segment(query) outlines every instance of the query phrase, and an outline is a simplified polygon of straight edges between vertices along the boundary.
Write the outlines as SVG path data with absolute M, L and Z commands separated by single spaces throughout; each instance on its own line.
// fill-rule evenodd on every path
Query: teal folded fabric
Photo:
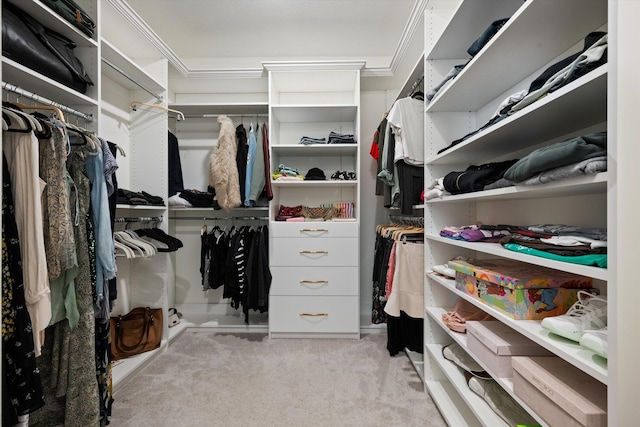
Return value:
M 594 254 L 575 256 L 564 256 L 551 253 L 512 243 L 507 243 L 503 245 L 506 249 L 517 252 L 550 259 L 571 263 L 583 265 L 594 266 L 605 268 L 607 267 L 607 254 Z

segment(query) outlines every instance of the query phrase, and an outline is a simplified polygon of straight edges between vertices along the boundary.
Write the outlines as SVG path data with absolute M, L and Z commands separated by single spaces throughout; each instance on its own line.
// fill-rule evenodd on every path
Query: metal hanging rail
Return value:
M 248 118 L 259 117 L 268 117 L 269 115 L 265 113 L 253 114 L 249 113 L 243 114 L 208 114 L 204 113 L 206 114 L 194 115 L 186 115 L 183 117 L 188 118 L 216 118 L 220 116 L 235 117 L 244 117 Z
M 84 113 L 81 112 L 41 96 L 23 89 L 19 87 L 9 83 L 2 81 L 2 89 L 9 91 L 18 95 L 22 97 L 25 97 L 42 104 L 49 105 L 58 108 L 64 112 L 68 113 L 85 120 L 88 122 L 93 122 L 93 115 Z
M 106 59 L 102 58 L 102 62 L 109 66 L 124 77 L 139 87 L 146 92 L 153 96 L 158 102 L 162 102 L 163 98 L 162 96 L 156 94 L 148 88 L 136 80 L 123 70 L 118 67 Z

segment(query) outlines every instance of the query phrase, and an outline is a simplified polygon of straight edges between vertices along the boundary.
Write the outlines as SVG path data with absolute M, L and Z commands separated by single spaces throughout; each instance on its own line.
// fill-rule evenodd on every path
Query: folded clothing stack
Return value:
M 198 190 L 192 189 L 185 189 L 180 192 L 179 196 L 189 202 L 192 206 L 197 207 L 213 207 L 215 194 L 214 192 L 206 192 Z
M 164 199 L 161 197 L 152 195 L 144 191 L 139 192 L 135 192 L 125 189 L 119 188 L 117 194 L 117 204 L 140 205 L 145 205 L 164 206 Z
M 299 144 L 306 145 L 322 144 L 326 144 L 327 142 L 326 138 L 315 138 L 304 136 L 300 138 Z
M 356 142 L 353 134 L 343 134 L 332 131 L 331 131 L 329 135 L 328 144 L 355 144 Z

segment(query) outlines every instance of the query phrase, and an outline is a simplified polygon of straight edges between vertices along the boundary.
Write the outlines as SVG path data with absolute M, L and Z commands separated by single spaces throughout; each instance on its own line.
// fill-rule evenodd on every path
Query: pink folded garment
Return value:
M 303 217 L 294 217 L 290 218 L 288 218 L 287 217 L 286 222 L 304 222 L 305 220 L 305 218 Z

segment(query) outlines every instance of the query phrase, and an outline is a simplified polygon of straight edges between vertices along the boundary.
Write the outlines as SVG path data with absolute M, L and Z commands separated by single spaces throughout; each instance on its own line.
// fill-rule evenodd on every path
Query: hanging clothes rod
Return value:
M 185 120 L 185 116 L 181 111 L 169 108 L 159 104 L 152 104 L 139 101 L 133 101 L 130 103 L 130 107 L 133 111 L 137 111 L 138 106 L 142 105 L 145 106 L 158 109 L 177 114 L 177 121 Z
M 53 101 L 9 83 L 3 81 L 2 86 L 3 90 L 6 90 L 16 94 L 19 96 L 28 98 L 34 101 L 39 103 L 49 105 L 58 108 L 64 112 L 68 113 L 85 120 L 88 122 L 93 122 L 93 116 L 89 114 L 86 114 L 61 104 L 57 102 Z
M 255 114 L 208 114 L 204 113 L 206 114 L 196 115 L 186 115 L 183 117 L 188 118 L 216 118 L 220 116 L 233 117 L 245 117 L 249 118 L 256 117 L 268 117 L 269 115 L 265 113 Z
M 393 215 L 389 216 L 390 221 L 397 222 L 401 223 L 401 224 L 417 226 L 422 227 L 424 224 L 424 217 L 420 216 L 413 216 Z
M 142 84 L 140 83 L 123 70 L 118 67 L 106 59 L 102 58 L 102 62 L 104 63 L 113 69 L 127 79 L 155 98 L 158 102 L 162 102 L 163 98 L 161 95 L 158 95 Z
M 205 217 L 191 216 L 189 217 L 175 217 L 170 219 L 175 220 L 198 220 L 225 221 L 242 220 L 247 221 L 264 220 L 264 221 L 268 220 L 268 216 L 247 216 L 225 217 Z
M 134 222 L 162 222 L 164 217 L 160 216 L 158 217 L 118 217 L 114 219 L 114 221 L 119 223 L 121 222 L 125 223 Z
M 419 87 L 423 82 L 424 78 L 424 76 L 421 77 L 413 83 L 412 87 L 412 91 Z

